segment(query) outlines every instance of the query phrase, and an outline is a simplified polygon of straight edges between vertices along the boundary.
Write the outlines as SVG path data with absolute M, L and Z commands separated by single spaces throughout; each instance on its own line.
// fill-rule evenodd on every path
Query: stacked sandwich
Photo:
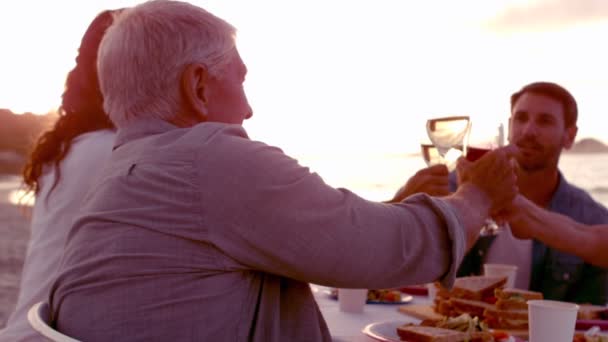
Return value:
M 402 325 L 397 328 L 397 333 L 401 340 L 412 342 L 501 342 L 512 341 L 511 337 L 508 333 L 501 331 L 490 331 L 487 326 L 476 317 L 472 317 L 467 314 L 463 314 L 457 317 L 446 317 L 437 321 L 426 320 L 417 325 L 409 323 Z
M 481 331 L 472 333 L 450 329 L 426 326 L 406 325 L 397 328 L 397 332 L 401 340 L 411 342 L 492 342 L 496 340 L 492 334 L 486 331 Z
M 543 298 L 542 293 L 516 289 L 505 289 L 506 277 L 472 276 L 468 277 L 457 278 L 454 286 L 451 291 L 440 287 L 435 300 L 435 311 L 448 317 L 454 317 L 465 313 L 478 318 L 492 329 L 515 330 L 528 330 L 528 322 L 527 300 Z
M 496 287 L 495 292 L 496 302 L 494 308 L 489 308 L 484 311 L 484 320 L 490 328 L 512 330 L 528 330 L 528 311 L 527 300 L 543 299 L 542 293 L 538 292 L 509 288 L 505 289 Z
M 503 277 L 477 276 L 471 276 L 457 278 L 451 291 L 436 284 L 438 287 L 437 295 L 435 299 L 434 308 L 436 312 L 448 317 L 454 317 L 465 313 L 474 317 L 478 317 L 482 318 L 485 310 L 495 308 L 494 304 L 495 300 L 494 293 L 495 289 L 501 288 L 505 285 L 507 278 Z

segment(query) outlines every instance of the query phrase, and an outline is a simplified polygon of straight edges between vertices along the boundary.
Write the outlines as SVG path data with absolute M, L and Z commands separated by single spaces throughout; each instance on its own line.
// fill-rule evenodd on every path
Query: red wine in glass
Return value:
M 466 159 L 473 162 L 477 160 L 483 156 L 485 154 L 491 150 L 490 148 L 481 147 L 477 147 L 467 146 Z
M 480 235 L 483 236 L 494 235 L 498 234 L 501 230 L 505 228 L 505 225 L 500 225 L 496 223 L 493 219 L 487 218 L 484 225 L 481 230 Z M 492 149 L 488 147 L 475 147 L 468 145 L 466 153 L 466 159 L 472 162 L 476 161 L 480 158 Z

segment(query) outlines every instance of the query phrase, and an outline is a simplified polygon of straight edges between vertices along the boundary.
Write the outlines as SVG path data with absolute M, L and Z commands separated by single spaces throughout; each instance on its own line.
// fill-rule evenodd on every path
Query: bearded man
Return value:
M 558 84 L 547 82 L 535 82 L 525 86 L 511 96 L 511 115 L 509 121 L 509 142 L 517 148 L 515 158 L 519 165 L 518 172 L 518 185 L 520 193 L 539 207 L 568 216 L 578 222 L 590 225 L 608 223 L 608 211 L 604 206 L 593 200 L 587 192 L 567 182 L 557 165 L 562 151 L 571 147 L 577 134 L 577 119 L 578 113 L 576 100 L 568 90 Z M 550 248 L 538 240 L 515 238 L 508 229 L 495 236 L 482 237 L 464 259 L 458 274 L 461 276 L 481 273 L 483 263 L 497 263 L 518 265 L 516 287 L 542 292 L 547 299 L 603 305 L 607 302 L 608 273 L 606 269 L 600 268 L 584 262 L 581 258 Z

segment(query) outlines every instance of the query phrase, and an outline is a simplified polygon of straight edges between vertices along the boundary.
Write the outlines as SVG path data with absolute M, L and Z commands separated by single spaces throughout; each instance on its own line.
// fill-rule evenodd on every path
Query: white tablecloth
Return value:
M 403 323 L 412 322 L 416 324 L 419 320 L 398 311 L 399 305 L 394 304 L 366 304 L 362 313 L 348 313 L 340 311 L 338 301 L 329 297 L 327 293 L 329 288 L 317 285 L 311 284 L 311 288 L 321 311 L 328 325 L 329 329 L 334 341 L 347 342 L 359 342 L 378 341 L 363 334 L 362 329 L 369 324 L 378 322 L 391 321 L 403 321 Z M 428 297 L 424 296 L 413 296 L 414 300 L 410 304 L 415 304 L 429 303 Z

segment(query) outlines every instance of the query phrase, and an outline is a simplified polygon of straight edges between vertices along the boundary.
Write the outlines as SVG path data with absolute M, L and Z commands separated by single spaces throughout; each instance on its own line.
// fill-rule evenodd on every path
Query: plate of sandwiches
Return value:
M 466 314 L 477 319 L 491 331 L 502 331 L 514 338 L 520 338 L 524 340 L 528 338 L 528 311 L 527 300 L 543 299 L 543 294 L 538 292 L 505 287 L 507 277 L 475 276 L 457 278 L 452 289 L 446 289 L 436 282 L 437 294 L 432 305 L 412 305 L 399 307 L 399 311 L 422 320 L 438 321 L 445 317 L 451 318 Z M 608 328 L 608 307 L 595 305 L 579 304 L 579 308 L 576 326 L 578 336 L 585 333 L 589 334 L 591 328 L 596 327 L 594 333 L 601 338 Z M 608 338 L 604 340 L 587 338 L 586 340 L 579 339 L 574 341 L 597 341 L 608 342 Z
M 362 332 L 369 337 L 377 341 L 388 342 L 522 342 L 524 341 L 503 331 L 494 330 L 490 330 L 476 318 L 464 314 L 458 317 L 446 318 L 440 321 L 423 321 L 418 324 L 407 323 L 405 324 L 401 321 L 382 322 L 370 324 L 364 328 Z
M 377 289 L 373 290 L 368 290 L 367 300 L 366 303 L 369 304 L 406 304 L 412 301 L 413 297 L 410 295 L 403 294 L 401 291 L 393 289 Z M 333 288 L 327 291 L 327 293 L 332 299 L 337 300 L 338 298 L 338 289 Z
M 437 294 L 432 305 L 424 307 L 415 308 L 399 307 L 400 311 L 423 320 L 428 319 L 437 320 L 443 317 L 456 317 L 466 314 L 477 319 L 493 331 L 504 331 L 511 336 L 524 339 L 528 339 L 528 321 L 527 300 L 543 298 L 543 293 L 509 288 L 505 288 L 507 277 L 481 276 L 458 277 L 450 290 L 437 283 Z
M 505 287 L 507 277 L 475 276 L 457 278 L 454 287 L 450 290 L 443 288 L 439 285 L 438 294 L 435 300 L 435 311 L 447 317 L 452 317 L 466 313 L 472 316 L 477 317 L 491 329 L 506 331 L 513 336 L 523 338 L 528 338 L 528 309 L 527 300 L 543 299 L 542 293 L 538 292 Z

